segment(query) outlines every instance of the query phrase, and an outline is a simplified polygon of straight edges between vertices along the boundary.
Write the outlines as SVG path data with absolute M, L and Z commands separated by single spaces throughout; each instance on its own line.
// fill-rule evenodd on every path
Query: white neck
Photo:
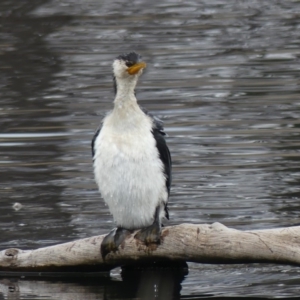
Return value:
M 121 78 L 116 78 L 116 83 L 117 91 L 114 102 L 115 106 L 115 108 L 122 108 L 124 105 L 129 104 L 137 103 L 137 100 L 134 93 L 135 87 L 137 83 L 137 76 L 131 76 L 133 77 Z

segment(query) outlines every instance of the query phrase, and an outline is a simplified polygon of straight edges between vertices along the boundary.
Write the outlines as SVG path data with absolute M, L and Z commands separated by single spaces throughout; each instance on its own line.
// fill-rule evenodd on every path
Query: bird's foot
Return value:
M 118 248 L 126 238 L 127 237 L 133 232 L 124 228 L 119 227 L 114 229 L 109 233 L 109 234 L 105 236 L 101 244 L 101 254 L 103 259 L 105 259 L 106 255 L 111 252 L 115 252 L 119 249 Z
M 139 232 L 135 233 L 137 234 L 133 237 L 145 243 L 145 245 L 154 244 L 160 244 L 161 228 L 159 222 L 154 222 L 153 224 L 147 227 L 142 229 Z

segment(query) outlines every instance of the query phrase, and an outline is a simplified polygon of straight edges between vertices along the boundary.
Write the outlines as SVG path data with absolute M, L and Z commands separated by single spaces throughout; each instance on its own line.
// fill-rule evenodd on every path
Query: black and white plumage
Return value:
M 113 63 L 114 80 L 116 93 L 113 110 L 107 114 L 92 140 L 92 149 L 95 178 L 101 194 L 109 208 L 117 227 L 132 230 L 150 227 L 154 225 L 159 228 L 163 218 L 168 216 L 167 204 L 171 185 L 171 157 L 164 137 L 165 133 L 161 121 L 139 107 L 135 94 L 135 88 L 139 77 L 146 66 L 145 62 L 140 62 L 140 57 L 136 52 L 118 56 Z

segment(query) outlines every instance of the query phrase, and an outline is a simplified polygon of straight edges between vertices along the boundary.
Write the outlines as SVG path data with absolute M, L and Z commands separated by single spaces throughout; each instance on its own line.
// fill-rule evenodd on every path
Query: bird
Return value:
M 135 231 L 140 230 L 133 237 L 148 246 L 153 243 L 159 244 L 163 219 L 169 219 L 168 205 L 172 175 L 172 164 L 170 152 L 165 140 L 166 134 L 161 120 L 139 106 L 136 96 L 135 90 L 138 80 L 146 66 L 140 55 L 134 51 L 129 53 L 119 55 L 112 63 L 115 96 L 112 109 L 103 119 L 92 140 L 92 152 L 94 176 L 101 195 L 107 205 L 116 225 L 112 231 L 106 235 L 101 244 L 101 253 L 103 258 L 112 251 L 116 251 L 122 242 Z

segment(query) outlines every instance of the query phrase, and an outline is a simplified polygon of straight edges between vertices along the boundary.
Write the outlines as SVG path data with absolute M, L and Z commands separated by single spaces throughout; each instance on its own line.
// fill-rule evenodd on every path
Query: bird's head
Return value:
M 113 63 L 113 71 L 115 78 L 120 79 L 131 79 L 139 77 L 142 73 L 143 69 L 146 67 L 146 63 L 141 61 L 141 56 L 135 52 L 129 52 L 131 53 L 121 55 L 116 58 Z

